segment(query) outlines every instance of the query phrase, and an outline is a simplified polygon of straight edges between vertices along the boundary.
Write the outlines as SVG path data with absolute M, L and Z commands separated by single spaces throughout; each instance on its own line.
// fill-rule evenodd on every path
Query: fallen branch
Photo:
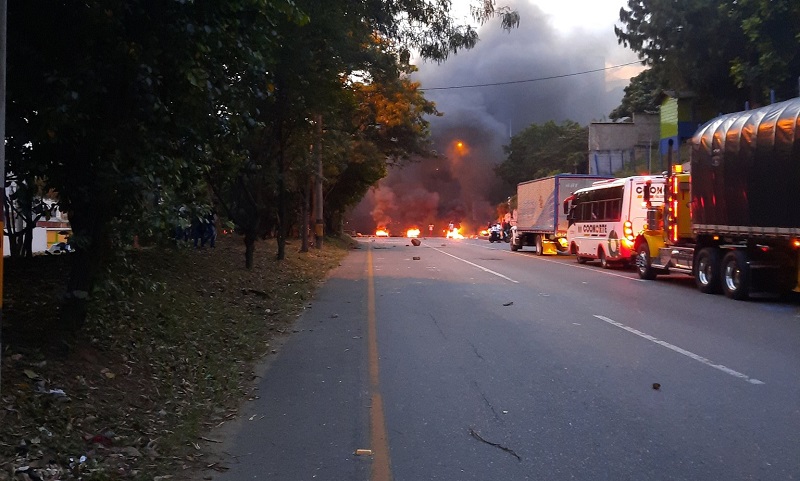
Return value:
M 469 430 L 470 435 L 482 442 L 489 445 L 496 447 L 504 451 L 509 453 L 515 457 L 521 462 L 521 458 L 515 451 L 500 444 L 489 441 L 485 439 L 478 433 L 474 429 L 470 427 Z

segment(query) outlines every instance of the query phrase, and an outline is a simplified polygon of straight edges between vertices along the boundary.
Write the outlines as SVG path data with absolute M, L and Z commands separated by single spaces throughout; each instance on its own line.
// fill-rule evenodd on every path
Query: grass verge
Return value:
M 199 443 L 204 433 L 234 417 L 252 382 L 253 364 L 274 353 L 277 338 L 290 332 L 293 322 L 310 301 L 316 287 L 346 254 L 352 241 L 326 238 L 325 249 L 299 253 L 299 241 L 287 245 L 285 261 L 275 261 L 275 241 L 258 243 L 253 270 L 244 269 L 244 245 L 238 237 L 222 237 L 214 249 L 150 248 L 130 253 L 114 278 L 95 299 L 87 327 L 67 352 L 59 348 L 64 342 L 57 324 L 57 303 L 69 256 L 46 256 L 6 264 L 5 278 L 0 426 L 0 481 L 15 479 L 157 480 L 193 470 L 203 461 Z

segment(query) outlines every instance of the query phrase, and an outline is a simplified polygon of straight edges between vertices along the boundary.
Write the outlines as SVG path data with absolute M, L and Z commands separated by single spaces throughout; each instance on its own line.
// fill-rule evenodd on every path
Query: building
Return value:
M 659 128 L 659 116 L 652 114 L 635 114 L 633 118 L 625 118 L 615 122 L 594 122 L 589 125 L 588 154 L 588 173 L 594 175 L 613 175 L 617 172 L 624 170 L 640 173 L 644 172 L 659 171 L 658 165 L 654 165 L 653 151 L 658 145 L 660 133 Z
M 681 152 L 681 146 L 692 137 L 702 123 L 714 117 L 714 113 L 703 107 L 699 104 L 694 93 L 690 91 L 663 90 L 660 96 L 660 130 L 659 155 L 663 158 L 667 158 L 671 146 L 672 154 L 670 160 L 674 163 L 689 160 L 685 158 L 688 154 Z M 665 163 L 664 168 L 668 169 Z
M 52 216 L 48 219 L 39 220 L 33 230 L 32 251 L 34 254 L 46 252 L 51 246 L 62 242 L 66 243 L 71 233 L 71 227 L 67 218 L 66 214 L 60 212 L 57 206 L 52 206 L 51 209 Z M 10 246 L 8 236 L 4 235 L 3 242 L 3 256 L 10 256 Z M 20 220 L 15 220 L 18 224 L 16 229 L 21 229 L 22 225 Z

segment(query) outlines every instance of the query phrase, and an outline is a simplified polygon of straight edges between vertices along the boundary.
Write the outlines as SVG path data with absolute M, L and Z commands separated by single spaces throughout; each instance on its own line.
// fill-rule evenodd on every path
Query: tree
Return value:
M 734 57 L 731 62 L 731 74 L 736 85 L 741 88 L 750 88 L 752 101 L 763 101 L 769 98 L 769 92 L 774 89 L 777 97 L 785 99 L 797 96 L 797 76 L 800 71 L 800 15 L 800 4 L 792 0 L 729 0 L 722 9 L 734 23 L 740 26 L 745 38 L 745 49 Z
M 210 190 L 247 232 L 246 242 L 275 228 L 278 234 L 278 258 L 282 258 L 286 234 L 300 208 L 304 164 L 314 115 L 334 116 L 344 111 L 353 94 L 347 80 L 356 72 L 368 72 L 372 79 L 399 79 L 410 48 L 419 48 L 425 57 L 442 62 L 449 53 L 473 46 L 477 38 L 470 26 L 459 26 L 448 16 L 450 0 L 368 0 L 363 2 L 299 0 L 231 0 L 224 2 L 149 2 L 142 0 L 93 0 L 78 2 L 31 0 L 9 4 L 8 75 L 9 164 L 24 186 L 41 185 L 44 192 L 56 191 L 61 209 L 69 214 L 75 251 L 62 314 L 65 328 L 75 331 L 85 323 L 87 302 L 110 259 L 131 243 L 134 236 L 156 238 L 172 230 L 180 206 L 200 214 L 212 208 Z M 359 139 L 364 153 L 383 142 L 375 151 L 400 159 L 428 133 L 413 122 L 396 124 L 393 136 L 404 137 L 402 150 L 378 135 Z M 485 0 L 476 14 L 483 19 L 500 16 L 506 29 L 515 26 L 515 12 Z M 371 166 L 362 172 L 371 179 L 382 171 Z
M 256 120 L 263 126 L 264 135 L 260 137 L 274 146 L 274 164 L 276 171 L 278 260 L 283 258 L 291 208 L 288 202 L 289 197 L 303 198 L 290 190 L 292 164 L 299 162 L 304 173 L 302 149 L 296 146 L 297 142 L 307 141 L 312 124 L 308 120 L 321 116 L 327 126 L 329 117 L 337 115 L 348 101 L 348 80 L 355 74 L 366 75 L 365 85 L 396 82 L 402 73 L 412 47 L 418 49 L 423 57 L 443 62 L 449 53 L 474 46 L 478 38 L 472 27 L 456 25 L 449 15 L 450 0 L 423 1 L 411 0 L 353 2 L 343 1 L 321 2 L 306 0 L 297 2 L 298 7 L 309 16 L 308 25 L 279 19 L 275 27 L 279 40 L 267 81 L 274 88 L 270 96 L 264 98 L 257 110 Z M 382 143 L 377 149 L 391 158 L 402 161 L 406 150 L 426 136 L 427 132 L 411 124 L 400 123 L 392 126 L 393 136 L 372 135 L 371 141 Z M 474 14 L 485 21 L 499 14 L 505 28 L 511 28 L 519 22 L 516 13 L 504 7 L 496 8 L 493 1 L 483 0 Z M 301 181 L 294 184 L 304 189 L 307 184 Z
M 326 129 L 326 140 L 328 159 L 325 175 L 327 186 L 325 199 L 326 213 L 326 227 L 331 231 L 339 231 L 339 221 L 347 208 L 354 206 L 376 182 L 386 175 L 388 164 L 401 164 L 413 158 L 419 160 L 432 157 L 429 140 L 429 124 L 425 116 L 439 115 L 433 103 L 425 99 L 416 82 L 411 82 L 407 76 L 416 69 L 409 65 L 402 65 L 400 77 L 386 78 L 374 78 L 371 83 L 355 82 L 350 86 L 352 100 L 343 115 L 337 116 L 342 122 Z
M 690 90 L 696 93 L 700 102 L 711 106 L 718 111 L 740 110 L 748 99 L 754 106 L 768 101 L 770 89 L 774 89 L 780 99 L 796 95 L 796 77 L 800 64 L 800 57 L 797 52 L 800 45 L 800 5 L 790 0 L 728 0 L 721 2 L 710 0 L 629 0 L 627 6 L 619 11 L 624 28 L 614 27 L 620 43 L 638 53 L 645 64 L 651 66 L 658 85 L 675 90 Z
M 41 183 L 35 180 L 28 180 L 31 176 L 18 175 L 14 172 L 6 172 L 6 184 L 4 200 L 4 234 L 8 236 L 10 257 L 33 257 L 33 242 L 34 230 L 39 220 L 43 218 L 48 219 L 53 215 L 56 207 L 55 201 L 51 199 L 45 199 L 44 194 L 41 189 Z
M 614 27 L 620 43 L 636 52 L 646 65 L 660 67 L 657 71 L 662 84 L 676 90 L 692 90 L 700 97 L 718 105 L 741 105 L 746 94 L 735 86 L 730 76 L 730 62 L 736 52 L 742 51 L 744 38 L 734 22 L 728 17 L 721 15 L 719 3 L 715 0 L 628 0 L 628 9 L 620 9 L 620 18 L 625 28 Z
M 228 127 L 219 107 L 232 85 L 225 69 L 253 59 L 262 53 L 261 44 L 271 37 L 262 20 L 249 38 L 243 20 L 259 15 L 263 18 L 291 14 L 291 4 L 275 0 L 258 4 L 242 0 L 219 5 L 173 2 L 154 4 L 142 1 L 43 2 L 34 0 L 10 4 L 9 14 L 18 20 L 9 25 L 9 96 L 11 100 L 8 123 L 18 145 L 30 145 L 28 159 L 46 185 L 56 191 L 63 210 L 69 214 L 76 251 L 62 315 L 66 327 L 76 331 L 85 321 L 87 300 L 110 255 L 131 240 L 134 233 L 146 234 L 163 228 L 173 202 L 194 202 L 202 187 L 214 150 L 207 142 Z M 257 51 L 244 48 L 256 44 Z
M 620 105 L 608 115 L 613 120 L 617 120 L 624 117 L 631 117 L 636 113 L 655 114 L 659 112 L 659 96 L 662 90 L 669 86 L 662 84 L 655 68 L 656 67 L 652 67 L 631 78 L 629 85 L 624 88 L 624 94 Z
M 566 172 L 586 172 L 588 129 L 568 120 L 558 124 L 550 120 L 543 125 L 533 124 L 512 137 L 510 144 L 504 147 L 507 158 L 495 168 L 495 173 L 504 181 L 511 185 L 516 185 L 520 182 Z

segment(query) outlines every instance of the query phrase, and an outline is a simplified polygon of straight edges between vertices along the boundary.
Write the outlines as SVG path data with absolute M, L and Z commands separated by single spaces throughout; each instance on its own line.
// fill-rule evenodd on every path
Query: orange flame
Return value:
M 419 237 L 420 233 L 420 229 L 414 227 L 409 229 L 408 229 L 406 233 L 406 237 L 411 238 L 415 238 Z
M 451 230 L 446 232 L 446 238 L 457 239 L 464 239 L 463 235 L 459 233 L 459 228 L 455 227 Z

